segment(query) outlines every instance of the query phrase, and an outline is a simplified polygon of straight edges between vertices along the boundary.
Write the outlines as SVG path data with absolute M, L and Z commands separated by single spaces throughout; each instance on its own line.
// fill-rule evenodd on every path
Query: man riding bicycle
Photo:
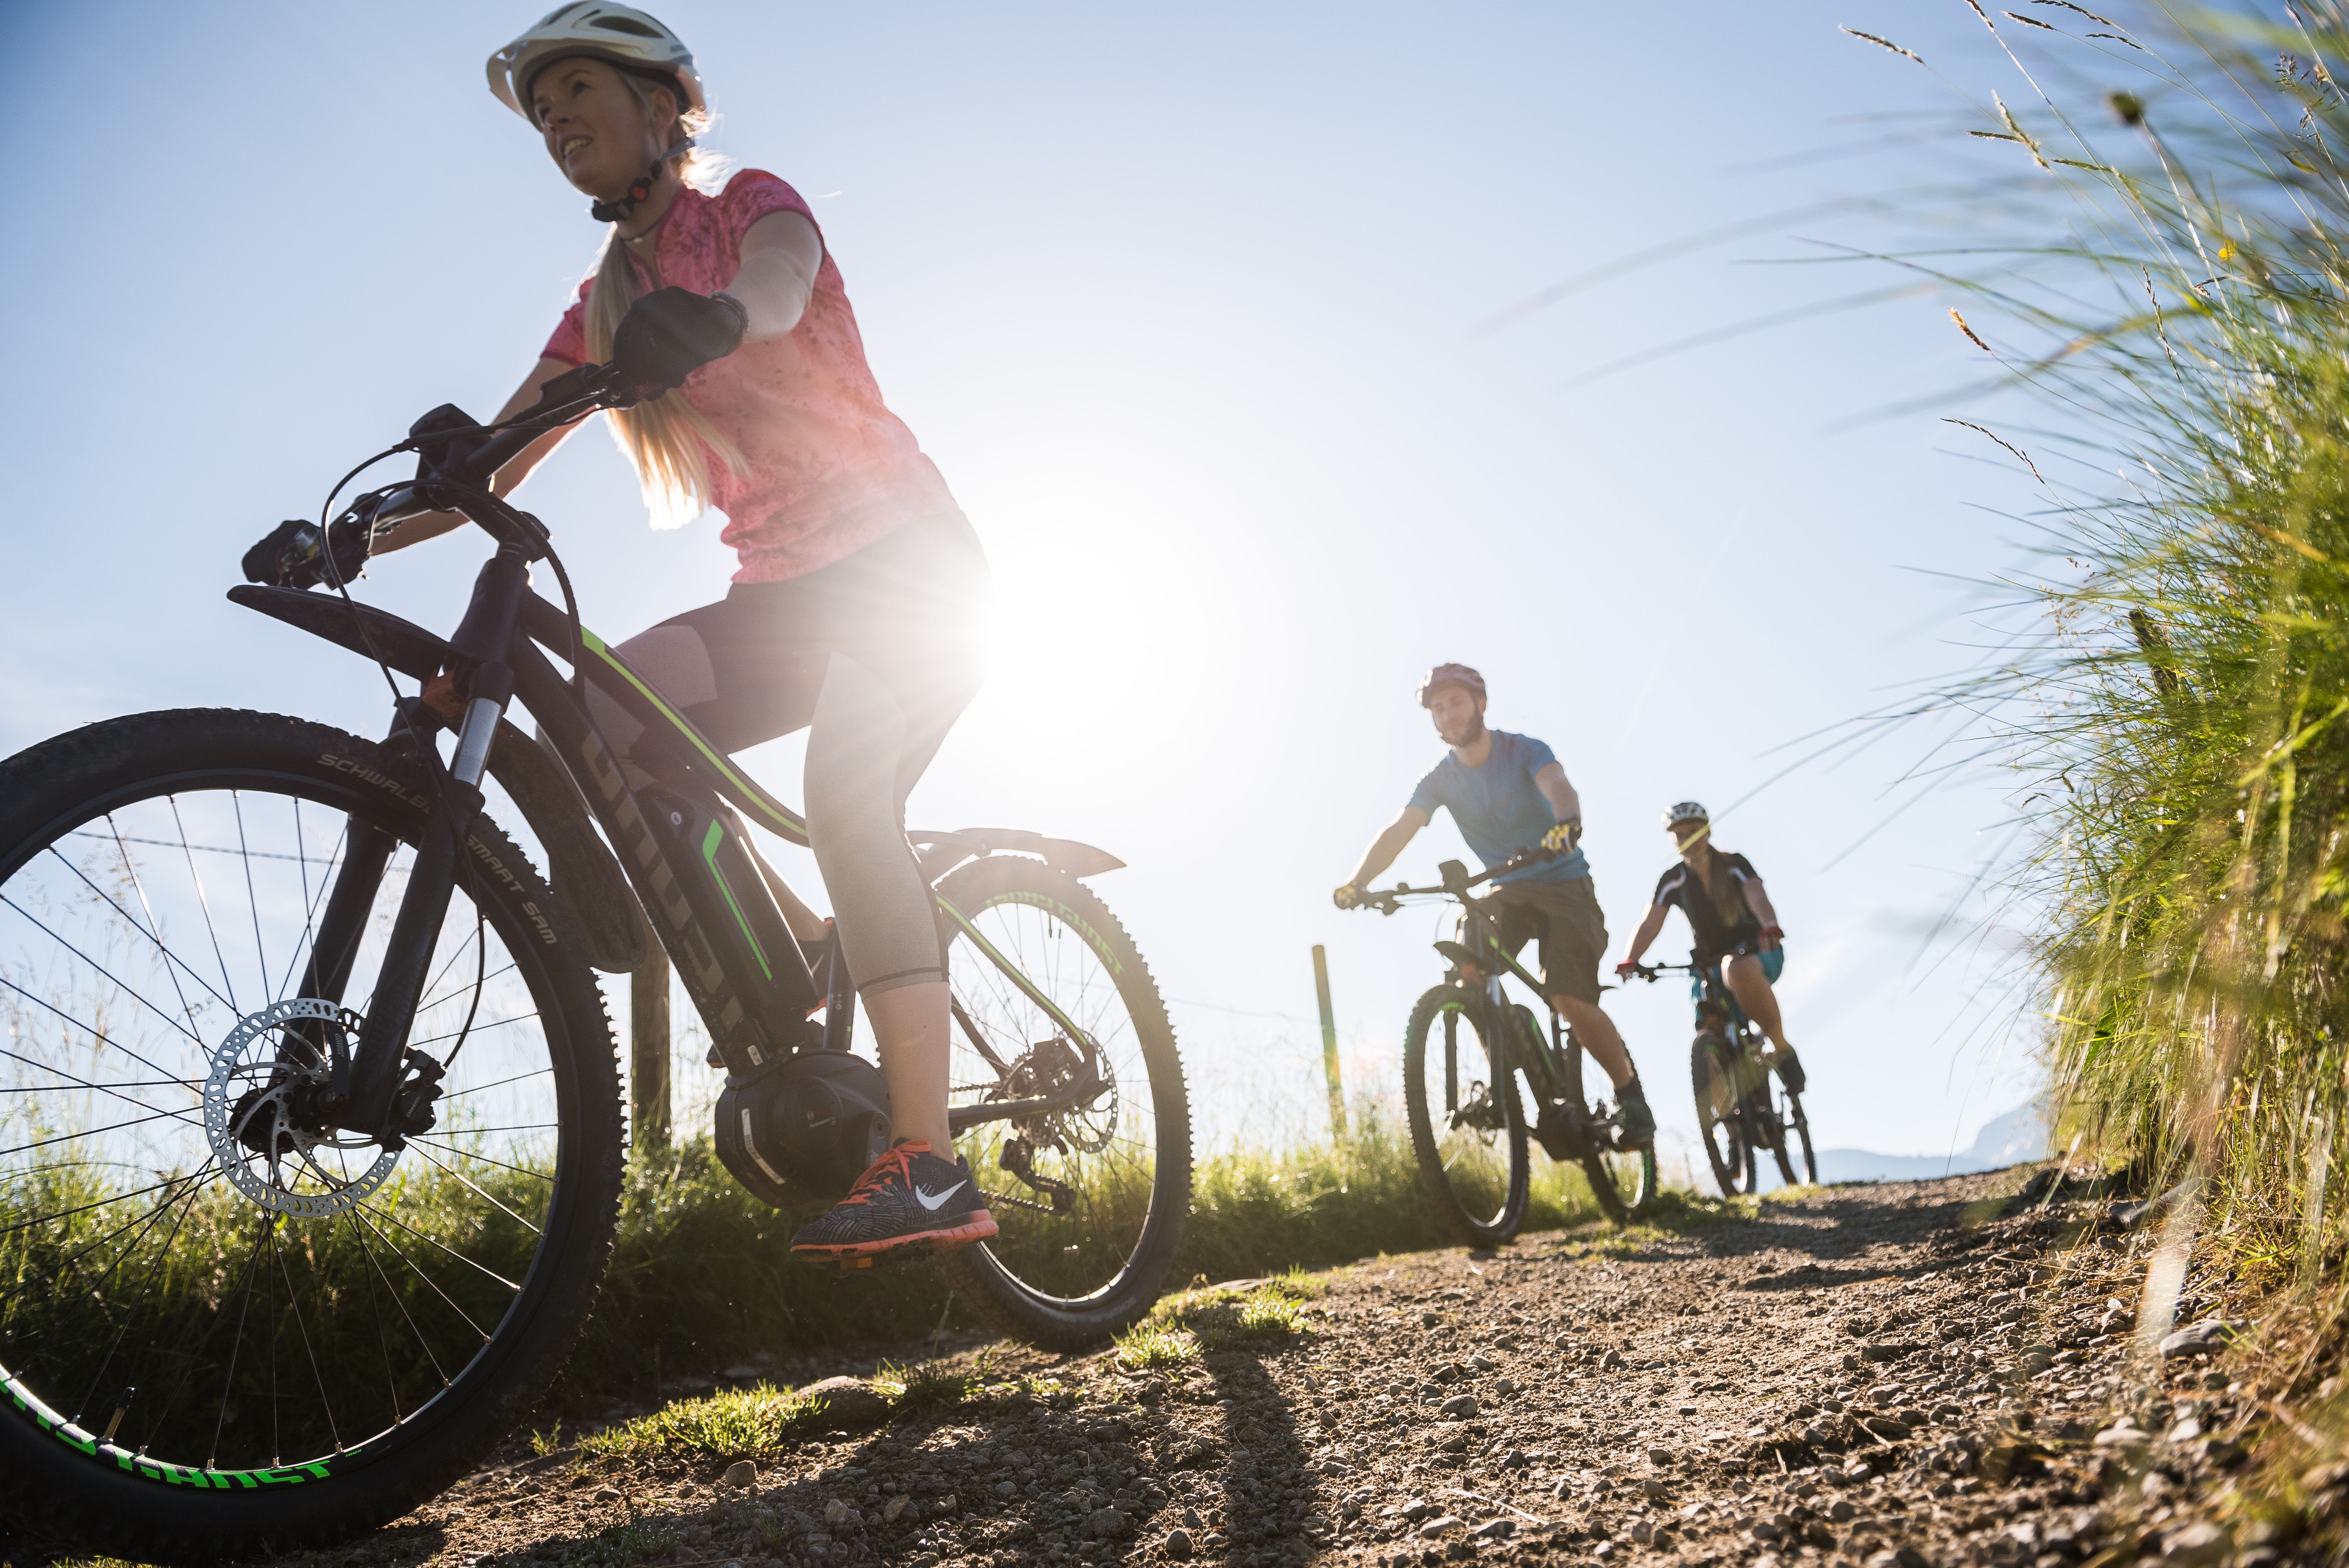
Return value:
M 1450 751 L 1420 782 L 1410 801 L 1369 847 L 1353 874 L 1332 896 L 1341 910 L 1359 906 L 1366 885 L 1391 865 L 1439 807 L 1449 808 L 1464 838 L 1488 871 L 1534 844 L 1560 852 L 1551 861 L 1499 877 L 1483 905 L 1494 917 L 1498 938 L 1511 954 L 1537 937 L 1547 998 L 1612 1080 L 1620 1109 L 1619 1145 L 1634 1149 L 1652 1142 L 1655 1120 L 1623 1040 L 1600 1006 L 1599 968 L 1607 938 L 1587 859 L 1578 846 L 1582 830 L 1578 796 L 1549 747 L 1539 739 L 1485 727 L 1486 686 L 1478 671 L 1448 662 L 1433 669 L 1419 686 L 1418 697 Z
M 1638 971 L 1640 959 L 1660 934 L 1670 909 L 1679 906 L 1689 922 L 1695 941 L 1691 961 L 1700 969 L 1716 971 L 1747 1017 L 1761 1028 L 1771 1046 L 1764 1059 L 1775 1067 L 1789 1091 L 1800 1094 L 1806 1081 L 1798 1057 L 1785 1037 L 1782 1016 L 1772 985 L 1784 969 L 1783 932 L 1759 874 L 1744 855 L 1718 850 L 1711 840 L 1709 815 L 1702 804 L 1691 800 L 1673 804 L 1663 820 L 1678 846 L 1682 861 L 1660 878 L 1648 913 L 1631 940 L 1626 959 L 1615 967 L 1619 978 Z

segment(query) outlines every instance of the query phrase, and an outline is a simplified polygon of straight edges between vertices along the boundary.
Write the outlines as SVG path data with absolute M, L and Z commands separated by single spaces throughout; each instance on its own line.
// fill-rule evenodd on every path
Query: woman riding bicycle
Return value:
M 677 390 L 610 416 L 659 527 L 681 523 L 706 507 L 721 510 L 740 563 L 725 599 L 674 617 L 618 645 L 622 658 L 715 743 L 730 753 L 807 727 L 805 799 L 810 842 L 836 911 L 842 945 L 877 1038 L 896 1140 L 839 1205 L 793 1238 L 796 1255 L 837 1259 L 901 1247 L 963 1245 L 998 1233 L 947 1128 L 949 998 L 928 887 L 903 836 L 906 797 L 984 676 L 977 620 L 991 587 L 984 552 L 937 470 L 878 394 L 837 266 L 803 198 L 773 174 L 745 168 L 719 183 L 694 138 L 709 122 L 701 78 L 684 43 L 651 15 L 622 5 L 578 0 L 554 12 L 489 59 L 491 90 L 536 129 L 553 162 L 611 227 L 599 262 L 499 419 L 532 406 L 546 383 L 582 363 L 608 360 L 620 322 L 640 300 L 653 327 L 741 329 L 741 347 L 696 372 Z M 548 433 L 500 470 L 492 489 L 510 494 L 576 426 Z M 377 546 L 392 550 L 450 531 L 464 521 L 446 512 L 412 520 Z M 595 697 L 596 722 L 625 757 L 642 731 L 617 706 Z M 801 905 L 789 912 L 802 937 L 821 935 L 821 921 Z

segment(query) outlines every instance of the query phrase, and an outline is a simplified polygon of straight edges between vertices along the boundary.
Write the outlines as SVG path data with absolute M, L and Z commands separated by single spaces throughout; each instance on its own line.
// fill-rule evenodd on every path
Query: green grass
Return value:
M 2304 34 L 2271 29 L 2267 11 L 2155 12 L 2127 91 L 2031 104 L 2028 87 L 2005 87 L 2013 116 L 1978 127 L 2042 195 L 1982 211 L 1970 242 L 1990 247 L 2033 215 L 2056 224 L 1997 274 L 1976 277 L 1972 323 L 2042 423 L 2020 449 L 2036 451 L 2045 565 L 2020 583 L 2033 604 L 1995 669 L 1950 693 L 1952 711 L 1983 715 L 2012 768 L 2031 853 L 2011 880 L 2014 913 L 2039 925 L 2033 958 L 2064 1143 L 2131 1163 L 2159 1187 L 2195 1178 L 2193 1202 L 2228 1264 L 2268 1284 L 2306 1281 L 2344 1234 L 2338 1145 L 2349 1127 L 2349 110 L 2340 93 L 2307 69 L 2349 46 L 2349 32 L 2314 14 Z M 2108 87 L 2115 64 L 2096 45 L 2040 40 Z
M 1268 1282 L 1245 1290 L 1219 1286 L 1193 1289 L 1167 1297 L 1154 1306 L 1148 1323 L 1171 1336 L 1186 1334 L 1200 1349 L 1212 1350 L 1243 1345 L 1283 1341 L 1305 1333 L 1304 1311 L 1299 1300 L 1278 1282 Z
M 1134 1372 L 1177 1367 L 1197 1359 L 1201 1350 L 1195 1336 L 1154 1319 L 1137 1324 L 1115 1337 L 1115 1359 L 1123 1369 Z
M 885 1360 L 871 1379 L 875 1391 L 890 1401 L 895 1411 L 905 1414 L 934 1414 L 968 1401 L 980 1388 L 980 1381 L 971 1374 L 935 1363 L 924 1363 L 909 1367 Z
M 678 1401 L 589 1437 L 580 1445 L 586 1453 L 606 1457 L 711 1456 L 730 1459 L 771 1450 L 811 1426 L 821 1415 L 821 1401 L 763 1386 L 748 1389 L 726 1390 L 706 1398 Z
M 754 1356 L 818 1345 L 919 1342 L 940 1329 L 970 1326 L 937 1273 L 923 1269 L 844 1275 L 792 1263 L 788 1238 L 808 1215 L 771 1211 L 734 1183 L 703 1139 L 636 1161 L 627 1181 L 618 1232 L 600 1300 L 533 1440 L 549 1451 L 562 1440 L 555 1415 L 587 1411 L 607 1398 L 654 1403 L 654 1376 L 707 1375 Z M 1178 1346 L 1283 1338 L 1299 1326 L 1298 1306 L 1320 1287 L 1306 1272 L 1378 1254 L 1448 1245 L 1429 1212 L 1405 1137 L 1374 1102 L 1356 1106 L 1353 1140 L 1343 1147 L 1226 1153 L 1198 1162 L 1193 1207 L 1173 1281 L 1278 1276 L 1247 1302 L 1133 1342 L 1126 1359 L 1136 1367 L 1182 1359 Z M 265 1420 L 305 1418 L 295 1404 L 270 1405 L 268 1377 L 321 1376 L 336 1387 L 383 1388 L 382 1343 L 363 1304 L 387 1282 L 347 1224 L 288 1228 L 282 1266 L 311 1302 L 341 1301 L 348 1310 L 276 1315 L 275 1342 L 248 1340 L 227 1425 L 253 1444 L 271 1436 Z M 61 1262 L 114 1223 L 98 1209 L 72 1223 L 0 1232 L 0 1342 L 42 1346 L 54 1385 L 93 1383 L 119 1319 L 71 1291 L 33 1285 L 67 1272 Z M 160 1341 L 193 1341 L 234 1307 L 254 1223 L 248 1208 L 222 1188 L 197 1202 L 142 1309 Z M 525 1216 L 537 1212 L 530 1173 L 470 1167 L 471 1191 L 430 1169 L 406 1173 L 379 1197 L 419 1234 L 462 1237 L 466 1259 L 518 1279 L 530 1259 L 531 1233 L 483 1201 L 491 1196 Z M 793 1413 L 769 1396 L 729 1394 L 669 1427 L 634 1431 L 627 1443 L 737 1450 Z M 399 1274 L 398 1310 L 442 1326 L 442 1358 L 471 1345 L 455 1309 L 492 1323 L 505 1300 L 488 1274 L 451 1267 L 436 1284 Z M 1598 1218 L 1581 1178 L 1538 1157 L 1530 1230 Z M 901 1402 L 935 1407 L 1010 1395 L 922 1367 L 892 1370 Z M 70 1172 L 48 1185 L 20 1181 L 0 1195 L 0 1212 L 53 1212 L 89 1198 Z M 419 1353 L 394 1369 L 400 1398 L 411 1406 L 437 1385 L 436 1364 Z M 202 1453 L 212 1418 L 194 1409 L 202 1423 L 174 1440 Z M 328 1447 L 332 1434 L 303 1432 L 289 1439 Z M 270 1321 L 266 1292 L 257 1295 L 254 1323 Z M 216 1360 L 231 1338 L 222 1330 L 210 1342 Z

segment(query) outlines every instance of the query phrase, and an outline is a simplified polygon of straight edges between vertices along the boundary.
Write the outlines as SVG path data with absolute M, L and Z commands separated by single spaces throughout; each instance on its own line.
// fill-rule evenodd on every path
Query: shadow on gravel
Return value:
M 1319 1489 L 1292 1405 L 1279 1394 L 1259 1357 L 1243 1352 L 1224 1352 L 1208 1357 L 1207 1367 L 1225 1411 L 1225 1459 L 1222 1475 L 1222 1530 L 1229 1542 L 1227 1560 L 1236 1564 L 1303 1559 L 1317 1545 L 1307 1529 Z

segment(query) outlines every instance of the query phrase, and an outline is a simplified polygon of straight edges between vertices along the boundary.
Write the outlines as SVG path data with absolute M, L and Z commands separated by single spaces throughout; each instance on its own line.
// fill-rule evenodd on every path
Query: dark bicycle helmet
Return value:
M 1475 668 L 1457 663 L 1444 663 L 1434 666 L 1418 686 L 1417 696 L 1422 707 L 1430 707 L 1433 693 L 1444 686 L 1457 686 L 1466 690 L 1480 702 L 1485 700 L 1487 694 L 1484 677 Z

